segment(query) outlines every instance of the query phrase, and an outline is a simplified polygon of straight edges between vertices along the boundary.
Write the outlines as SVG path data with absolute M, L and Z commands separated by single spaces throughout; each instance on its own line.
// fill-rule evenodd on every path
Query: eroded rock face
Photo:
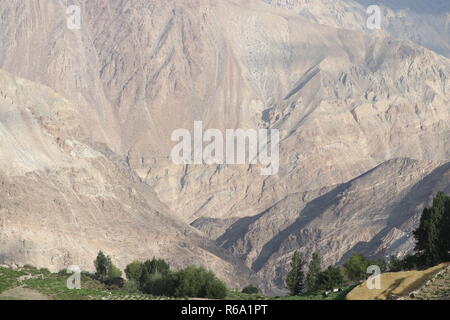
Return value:
M 89 142 L 82 130 L 75 106 L 48 88 L 12 76 L 0 70 L 0 124 L 1 140 L 0 205 L 0 262 L 8 264 L 32 264 L 56 271 L 74 264 L 85 270 L 93 270 L 93 261 L 100 249 L 112 256 L 114 261 L 122 268 L 135 259 L 146 259 L 156 256 L 165 258 L 176 268 L 192 264 L 200 264 L 218 270 L 218 274 L 232 286 L 238 287 L 247 282 L 248 270 L 192 228 L 176 219 L 167 207 L 159 201 L 156 195 L 150 187 L 142 183 L 125 162 L 105 146 Z
M 337 1 L 329 0 L 262 0 L 272 6 L 292 10 L 310 21 L 342 29 L 354 30 L 367 33 L 373 32 L 367 25 L 367 19 L 374 12 L 367 9 L 371 6 L 376 5 L 380 8 L 381 18 L 381 32 L 398 39 L 408 40 L 432 50 L 446 57 L 450 57 L 450 43 L 448 35 L 450 26 L 450 3 L 445 0 L 431 0 L 426 2 L 419 0 L 382 0 L 378 1 L 364 0 L 341 0 Z
M 263 1 L 200 0 L 184 1 L 81 1 L 82 30 L 67 30 L 65 7 L 60 1 L 23 1 L 1 2 L 0 66 L 13 74 L 46 85 L 68 100 L 57 104 L 38 90 L 3 97 L 4 147 L 0 161 L 7 189 L 15 185 L 25 186 L 8 198 L 8 210 L 23 212 L 23 221 L 4 220 L 11 233 L 3 242 L 11 247 L 3 257 L 28 257 L 22 253 L 61 244 L 70 248 L 68 254 L 90 263 L 97 246 L 104 246 L 121 261 L 152 255 L 166 257 L 178 264 L 195 263 L 197 258 L 231 279 L 234 268 L 244 268 L 205 239 L 213 240 L 256 272 L 267 292 L 281 287 L 290 255 L 296 248 L 308 253 L 319 250 L 327 264 L 338 263 L 349 251 L 359 249 L 370 255 L 407 252 L 413 246 L 405 237 L 411 233 L 421 209 L 437 189 L 449 187 L 433 173 L 449 160 L 450 104 L 449 86 L 450 60 L 419 45 L 423 45 L 446 56 L 445 32 L 438 32 L 448 18 L 448 11 L 432 8 L 424 12 L 386 5 L 382 8 L 390 20 L 385 29 L 377 32 L 365 31 L 365 3 L 352 1 L 299 1 L 279 9 Z M 257 166 L 177 166 L 169 159 L 172 130 L 180 128 L 191 129 L 195 120 L 202 120 L 206 129 L 275 128 L 281 131 L 279 174 L 264 178 Z M 89 221 L 89 241 L 82 233 L 72 234 L 78 220 Z M 411 24 L 421 20 L 426 29 L 400 28 L 399 15 Z M 27 231 L 22 227 L 36 215 L 44 215 L 40 224 Z M 413 201 L 405 195 L 422 183 L 421 196 Z M 34 106 L 27 99 L 45 99 L 32 113 L 25 108 Z M 47 223 L 58 236 L 47 239 Z M 59 255 L 46 248 L 42 259 Z M 34 202 L 25 201 L 41 185 Z M 123 170 L 118 169 L 117 159 L 124 159 Z M 11 106 L 10 99 L 25 99 Z M 51 218 L 64 211 L 64 218 Z M 98 222 L 90 218 L 98 211 Z M 398 219 L 398 208 L 405 211 Z M 129 254 L 125 248 L 136 247 Z

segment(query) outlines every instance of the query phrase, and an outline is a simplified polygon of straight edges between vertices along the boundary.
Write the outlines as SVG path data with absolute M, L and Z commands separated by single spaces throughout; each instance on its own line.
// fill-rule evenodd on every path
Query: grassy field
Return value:
M 31 299 L 40 295 L 52 300 L 167 300 L 171 298 L 160 297 L 156 297 L 139 293 L 131 293 L 121 289 L 112 290 L 100 282 L 95 280 L 88 276 L 83 274 L 81 278 L 81 290 L 71 290 L 67 288 L 67 274 L 51 273 L 46 270 L 42 270 L 31 267 L 26 267 L 20 270 L 15 270 L 4 268 L 0 268 L 0 300 L 4 300 L 27 299 L 27 295 Z M 33 276 L 33 278 L 20 280 L 22 276 Z
M 320 292 L 313 294 L 307 294 L 300 296 L 290 296 L 277 298 L 280 300 L 346 300 L 346 298 L 347 294 L 356 286 L 352 286 L 346 288 L 339 292 L 333 293 L 329 294 L 331 295 L 326 296 L 321 292 Z
M 128 292 L 124 289 L 111 288 L 85 274 L 82 274 L 80 290 L 69 290 L 66 284 L 68 275 L 64 273 L 51 273 L 47 270 L 34 268 L 30 266 L 17 270 L 5 268 L 0 268 L 0 300 L 46 299 L 53 300 L 171 300 L 176 298 L 159 297 L 133 292 Z M 368 290 L 366 283 L 347 288 L 340 292 L 333 293 L 326 297 L 322 293 L 310 294 L 299 296 L 279 297 L 273 298 L 258 294 L 245 294 L 241 292 L 230 290 L 226 300 L 250 300 L 257 301 L 274 299 L 279 300 L 346 300 L 384 300 L 396 296 L 411 299 L 450 299 L 450 269 L 446 269 L 450 264 L 441 264 L 441 265 L 422 271 L 399 272 L 382 274 L 381 278 L 382 290 Z M 409 294 L 414 291 L 414 296 Z
M 358 286 L 347 295 L 347 300 L 384 300 L 389 299 L 394 296 L 401 297 L 408 297 L 410 293 L 419 289 L 423 286 L 438 273 L 450 264 L 442 264 L 423 271 L 414 271 L 390 273 L 381 274 L 381 289 L 368 289 L 366 282 Z M 442 283 L 446 282 L 444 279 Z M 449 284 L 447 280 L 447 284 Z
M 30 266 L 18 270 L 14 270 L 6 268 L 0 268 L 0 300 L 46 299 L 53 300 L 171 300 L 176 298 L 157 297 L 140 293 L 132 293 L 128 292 L 124 289 L 113 289 L 98 281 L 93 279 L 86 274 L 82 274 L 80 290 L 69 290 L 66 283 L 69 275 L 62 273 L 51 273 L 47 270 L 43 269 L 37 269 Z M 334 293 L 325 298 L 321 293 L 300 296 L 271 298 L 260 294 L 247 294 L 234 290 L 230 290 L 225 300 L 251 300 L 256 301 L 276 299 L 279 300 L 344 300 L 346 295 L 350 290 L 350 288 L 341 292 Z
M 229 300 L 257 300 L 255 301 L 262 300 L 345 300 L 347 294 L 355 287 L 353 286 L 346 288 L 339 292 L 333 293 L 327 296 L 324 296 L 323 292 L 320 292 L 298 296 L 291 296 L 279 297 L 273 298 L 258 294 L 247 294 L 240 292 L 234 291 L 230 291 L 227 298 Z
M 25 273 L 20 271 L 12 270 L 13 269 L 0 268 L 0 294 L 5 291 L 11 288 L 18 286 L 19 284 L 17 279 L 21 276 L 25 275 Z

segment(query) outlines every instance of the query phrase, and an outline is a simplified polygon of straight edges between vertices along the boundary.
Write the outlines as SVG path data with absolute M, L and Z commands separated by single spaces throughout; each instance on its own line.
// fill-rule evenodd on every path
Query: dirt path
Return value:
M 50 298 L 49 297 L 34 290 L 28 288 L 20 287 L 15 287 L 17 288 L 10 289 L 0 294 L 0 300 L 50 300 Z

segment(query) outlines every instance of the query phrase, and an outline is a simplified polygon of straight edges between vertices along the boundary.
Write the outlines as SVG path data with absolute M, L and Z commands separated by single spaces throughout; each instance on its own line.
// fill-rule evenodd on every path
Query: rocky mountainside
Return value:
M 176 268 L 195 263 L 214 268 L 230 285 L 239 286 L 247 283 L 250 272 L 241 264 L 194 229 L 177 220 L 166 206 L 160 202 L 151 188 L 141 182 L 124 161 L 104 145 L 93 143 L 84 133 L 74 105 L 48 88 L 0 71 L 0 146 L 2 150 L 0 160 L 0 261 L 7 264 L 31 264 L 57 271 L 75 263 L 85 270 L 92 270 L 95 257 L 100 249 L 108 252 L 119 266 L 124 268 L 129 261 L 157 256 L 167 258 Z
M 333 0 L 262 0 L 276 7 L 292 10 L 310 21 L 339 28 L 369 33 L 374 33 L 367 26 L 368 8 L 373 5 L 379 6 L 381 13 L 381 30 L 377 31 L 396 38 L 410 41 L 430 49 L 449 58 L 450 56 L 450 3 L 446 0 L 431 0 L 427 1 L 417 0 L 341 0 L 337 1 Z
M 365 30 L 365 1 L 333 0 L 278 1 L 262 0 L 73 1 L 81 7 L 81 30 L 68 30 L 65 1 L 17 1 L 0 3 L 0 67 L 13 74 L 51 88 L 69 104 L 81 138 L 81 160 L 59 150 L 67 146 L 33 143 L 40 131 L 30 126 L 14 127 L 14 133 L 25 141 L 22 147 L 8 137 L 0 157 L 4 179 L 20 179 L 32 189 L 11 196 L 7 212 L 24 211 L 23 219 L 3 219 L 1 239 L 8 249 L 0 258 L 19 257 L 26 261 L 20 241 L 33 239 L 35 244 L 28 252 L 37 252 L 36 248 L 64 247 L 72 257 L 82 257 L 80 241 L 92 252 L 103 248 L 124 261 L 133 257 L 161 255 L 181 264 L 194 262 L 204 254 L 203 263 L 228 276 L 244 262 L 267 292 L 280 292 L 289 257 L 298 248 L 307 256 L 317 249 L 328 264 L 338 263 L 353 249 L 375 256 L 406 252 L 412 248 L 411 234 L 420 211 L 438 189 L 449 191 L 448 177 L 450 114 L 448 6 L 446 0 L 422 7 L 385 1 L 380 3 L 387 20 L 378 31 Z M 279 128 L 281 135 L 279 174 L 263 177 L 256 166 L 174 165 L 169 157 L 173 143 L 170 139 L 173 129 L 191 129 L 195 120 L 202 120 L 206 128 Z M 67 219 L 94 221 L 87 233 L 69 233 L 63 220 L 54 219 L 53 200 L 58 201 Z M 115 185 L 115 202 L 95 205 L 72 191 L 72 182 L 97 199 L 105 185 Z M 89 168 L 86 173 L 69 173 L 58 166 L 73 168 L 79 161 Z M 67 132 L 71 125 L 59 119 L 52 127 Z M 46 265 L 52 253 L 40 252 L 39 263 Z M 117 191 L 135 184 L 137 195 Z M 46 219 L 29 222 L 44 213 L 54 227 L 46 227 Z M 38 99 L 36 91 L 20 93 L 28 99 Z M 49 174 L 58 182 L 54 187 L 45 180 Z M 28 103 L 11 107 L 16 114 Z M 31 224 L 36 234 L 28 234 L 25 227 Z M 84 152 L 103 155 L 87 159 Z M 113 213 L 115 223 L 104 225 Z M 112 158 L 124 159 L 120 167 Z M 63 231 L 64 236 L 47 237 Z M 141 203 L 140 197 L 145 198 L 147 209 Z M 15 232 L 2 236 L 14 226 Z M 6 115 L 0 125 L 9 123 Z

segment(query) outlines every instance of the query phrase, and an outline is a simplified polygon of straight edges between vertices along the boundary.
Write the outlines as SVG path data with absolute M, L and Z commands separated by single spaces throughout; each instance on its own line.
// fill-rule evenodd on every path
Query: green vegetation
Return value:
M 143 268 L 143 263 L 138 261 L 134 261 L 126 266 L 125 273 L 128 280 L 129 281 L 134 281 L 135 283 L 139 283 L 142 274 Z
M 416 240 L 416 249 L 415 247 L 417 263 L 421 266 L 424 267 L 432 266 L 445 261 L 450 261 L 450 198 L 440 191 L 433 201 L 432 207 L 424 209 L 418 229 L 413 233 Z
M 290 296 L 283 298 L 284 299 L 315 300 L 329 299 L 333 300 L 338 299 L 345 299 L 345 295 L 361 281 L 367 277 L 367 268 L 372 265 L 378 265 L 382 271 L 385 269 L 385 263 L 381 261 L 371 261 L 367 259 L 362 255 L 358 253 L 354 253 L 346 262 L 342 267 L 330 266 L 323 271 L 321 267 L 321 258 L 317 253 L 313 253 L 312 258 L 309 264 L 305 284 L 302 288 L 302 284 L 304 264 L 297 251 L 295 252 L 292 259 L 291 266 L 291 270 L 286 279 L 286 285 L 290 292 Z
M 250 285 L 243 288 L 242 293 L 251 295 L 255 295 L 259 294 L 259 290 L 256 286 Z
M 0 268 L 0 293 L 1 293 L 11 288 L 18 286 L 18 281 L 17 279 L 21 276 L 25 275 L 24 271 L 20 271 L 4 268 Z
M 16 270 L 0 267 L 0 299 L 14 299 L 18 297 L 2 294 L 22 288 L 45 295 L 51 299 L 68 299 L 72 300 L 97 299 L 129 300 L 146 299 L 182 299 L 191 297 L 198 298 L 245 300 L 266 300 L 270 298 L 260 294 L 257 287 L 250 285 L 239 291 L 227 289 L 224 283 L 216 277 L 214 273 L 201 267 L 191 266 L 178 271 L 172 271 L 166 261 L 154 258 L 145 262 L 135 261 L 126 266 L 124 272 L 127 280 L 122 278 L 122 271 L 113 264 L 111 257 L 100 251 L 94 262 L 96 274 L 82 273 L 81 278 L 82 289 L 78 290 L 67 289 L 68 274 L 66 270 L 55 273 L 28 265 Z M 431 207 L 424 210 L 418 229 L 414 233 L 416 243 L 415 254 L 408 256 L 401 260 L 393 256 L 387 266 L 383 261 L 371 261 L 358 253 L 354 253 L 341 267 L 331 266 L 322 271 L 321 258 L 317 253 L 313 254 L 305 277 L 305 262 L 297 251 L 292 256 L 291 267 L 286 279 L 286 286 L 290 292 L 290 296 L 275 299 L 304 300 L 334 300 L 345 299 L 346 295 L 362 281 L 367 278 L 367 268 L 372 265 L 378 265 L 382 272 L 389 270 L 390 274 L 383 274 L 386 284 L 391 277 L 398 284 L 394 292 L 407 292 L 418 280 L 429 279 L 441 266 L 432 268 L 428 267 L 450 260 L 450 198 L 442 193 L 438 193 Z M 449 296 L 448 282 L 449 274 L 448 269 L 420 293 L 428 297 Z M 426 269 L 428 270 L 397 274 L 392 273 L 406 270 Z M 381 292 L 380 297 L 389 296 L 388 292 Z M 403 276 L 403 282 L 397 281 L 398 276 Z
M 123 272 L 113 264 L 111 258 L 107 256 L 101 251 L 100 251 L 94 263 L 96 270 L 95 277 L 100 281 L 104 283 L 117 285 L 120 286 L 123 284 L 123 280 L 121 277 Z
M 313 253 L 311 262 L 310 262 L 309 266 L 309 270 L 307 274 L 306 279 L 305 285 L 308 292 L 312 292 L 316 291 L 319 287 L 319 276 L 321 272 L 321 259 L 318 253 Z
M 317 288 L 321 290 L 331 290 L 337 288 L 339 288 L 344 285 L 344 280 L 343 278 L 341 269 L 337 268 L 338 267 L 329 266 L 328 268 L 318 274 L 318 281 Z
M 276 299 L 279 300 L 346 300 L 346 297 L 348 293 L 352 291 L 355 286 L 356 285 L 352 285 L 342 288 L 341 290 L 337 292 L 333 292 L 327 295 L 322 291 L 323 292 L 315 291 L 317 292 L 306 293 L 296 296 L 292 296 L 280 297 Z
M 174 296 L 176 286 L 175 279 L 172 273 L 171 273 L 169 265 L 164 260 L 158 259 L 153 258 L 152 260 L 147 260 L 142 264 L 141 275 L 139 279 L 139 287 L 141 291 L 148 294 L 159 295 L 163 295 Z
M 304 268 L 304 263 L 298 252 L 299 251 L 295 251 L 291 263 L 291 269 L 288 274 L 286 280 L 286 285 L 290 292 L 292 296 L 300 295 L 304 291 L 305 287 L 305 280 L 303 268 Z
M 227 293 L 227 289 L 224 283 L 216 277 L 214 273 L 201 267 L 190 266 L 177 272 L 172 272 L 169 265 L 165 260 L 153 258 L 144 262 L 135 261 L 129 264 L 125 269 L 125 273 L 128 280 L 126 283 L 122 278 L 122 285 L 117 286 L 126 290 L 131 293 L 140 292 L 155 296 L 187 297 L 218 299 L 222 299 L 226 297 Z M 115 273 L 108 271 L 115 268 L 111 261 L 111 259 L 100 252 L 94 263 L 96 267 L 96 277 L 104 283 L 109 284 L 113 281 L 118 284 L 121 273 L 117 272 Z
M 450 261 L 450 197 L 441 192 L 439 192 L 434 199 L 431 208 L 424 208 L 421 218 L 419 227 L 414 232 L 414 237 L 416 241 L 415 253 L 407 256 L 402 259 L 395 257 L 391 257 L 388 267 L 388 271 L 395 272 L 413 270 L 422 270 L 436 265 L 441 263 Z
M 218 299 L 222 299 L 226 297 L 227 293 L 227 289 L 224 283 L 217 278 L 212 272 L 200 267 L 189 266 L 175 274 L 175 282 L 177 283 L 175 291 L 175 295 L 179 297 L 194 297 Z

